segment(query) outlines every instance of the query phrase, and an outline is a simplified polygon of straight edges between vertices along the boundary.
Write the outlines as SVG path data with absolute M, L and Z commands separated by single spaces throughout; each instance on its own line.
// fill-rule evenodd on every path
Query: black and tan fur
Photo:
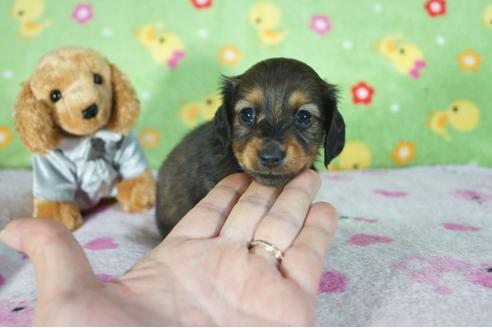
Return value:
M 325 166 L 340 153 L 344 146 L 345 134 L 344 121 L 338 111 L 335 88 L 321 79 L 315 71 L 307 65 L 297 60 L 282 58 L 275 58 L 259 62 L 240 76 L 223 79 L 222 98 L 222 106 L 217 110 L 214 120 L 200 126 L 188 134 L 173 150 L 160 168 L 158 177 L 156 217 L 160 232 L 165 236 L 187 212 L 201 200 L 215 184 L 227 175 L 243 171 L 257 181 L 264 184 L 274 186 L 282 186 L 304 169 L 313 167 L 320 145 L 324 145 L 325 155 L 324 161 Z M 254 122 L 246 124 L 240 118 L 241 112 L 250 107 L 257 114 Z M 300 125 L 296 115 L 300 110 L 309 112 L 311 118 L 309 126 Z

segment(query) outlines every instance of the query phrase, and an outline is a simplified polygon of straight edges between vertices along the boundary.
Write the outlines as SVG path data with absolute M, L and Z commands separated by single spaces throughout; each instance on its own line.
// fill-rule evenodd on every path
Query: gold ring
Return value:
M 265 250 L 273 255 L 278 262 L 279 263 L 284 260 L 284 255 L 283 253 L 279 248 L 275 246 L 270 243 L 263 240 L 253 240 L 249 245 L 249 250 L 253 249 L 255 247 L 259 247 Z

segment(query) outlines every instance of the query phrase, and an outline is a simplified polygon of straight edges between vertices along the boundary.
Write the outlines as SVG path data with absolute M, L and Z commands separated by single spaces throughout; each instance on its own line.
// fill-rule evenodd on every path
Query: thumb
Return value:
M 10 222 L 0 233 L 0 240 L 11 247 L 26 254 L 31 259 L 36 276 L 38 293 L 39 297 L 54 296 L 53 293 L 60 293 L 72 291 L 77 288 L 81 288 L 97 281 L 88 261 L 81 247 L 70 232 L 63 226 L 53 221 L 44 219 L 17 219 Z

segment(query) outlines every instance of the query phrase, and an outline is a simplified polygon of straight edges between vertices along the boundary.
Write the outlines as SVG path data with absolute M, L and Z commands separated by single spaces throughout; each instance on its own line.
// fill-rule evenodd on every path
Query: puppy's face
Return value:
M 108 62 L 101 56 L 93 52 L 75 49 L 56 52 L 47 56 L 41 60 L 30 82 L 31 89 L 37 100 L 41 101 L 51 109 L 52 117 L 56 124 L 68 133 L 76 135 L 88 135 L 95 132 L 106 124 L 110 118 L 112 103 L 111 69 Z
M 328 138 L 331 143 L 326 150 L 328 157 L 335 157 L 343 148 L 344 128 L 339 126 L 337 131 L 329 137 L 335 114 L 342 120 L 336 108 L 335 88 L 326 83 L 308 66 L 296 60 L 280 58 L 260 62 L 238 77 L 225 80 L 223 94 L 223 105 L 216 117 L 216 124 L 220 117 L 220 111 L 225 112 L 230 129 L 229 135 L 231 148 L 241 168 L 256 180 L 267 185 L 278 186 L 284 184 L 301 171 L 312 166 L 318 153 L 319 146 L 327 143 Z

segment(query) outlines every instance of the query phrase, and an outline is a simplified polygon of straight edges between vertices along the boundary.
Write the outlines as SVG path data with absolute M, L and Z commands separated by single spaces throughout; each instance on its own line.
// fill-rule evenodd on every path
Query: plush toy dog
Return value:
M 137 120 L 140 109 L 138 99 L 131 84 L 120 70 L 95 51 L 74 47 L 55 50 L 42 58 L 30 80 L 23 83 L 14 106 L 16 128 L 24 145 L 35 154 L 33 161 L 33 171 L 34 217 L 52 219 L 63 224 L 70 230 L 74 230 L 82 224 L 81 210 L 87 209 L 97 204 L 102 197 L 116 196 L 125 211 L 138 212 L 152 207 L 155 201 L 155 180 L 136 137 L 129 132 Z

